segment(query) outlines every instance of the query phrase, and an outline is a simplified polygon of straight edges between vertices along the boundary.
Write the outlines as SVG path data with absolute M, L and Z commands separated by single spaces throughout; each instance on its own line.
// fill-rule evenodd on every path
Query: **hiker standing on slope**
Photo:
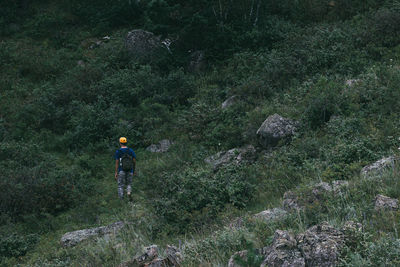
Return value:
M 120 144 L 120 148 L 116 151 L 115 156 L 115 178 L 118 182 L 118 195 L 121 200 L 124 196 L 124 187 L 126 184 L 127 190 L 127 196 L 131 201 L 131 192 L 132 188 L 131 188 L 133 176 L 136 164 L 136 157 L 135 153 L 132 149 L 127 147 L 127 138 L 121 137 L 119 140 Z

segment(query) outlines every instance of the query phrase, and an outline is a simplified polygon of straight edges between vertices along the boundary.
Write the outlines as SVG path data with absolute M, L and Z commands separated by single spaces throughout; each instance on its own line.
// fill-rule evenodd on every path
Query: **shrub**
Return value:
M 348 104 L 346 98 L 343 98 L 342 87 L 335 83 L 326 79 L 321 79 L 314 85 L 310 89 L 305 99 L 303 121 L 307 124 L 312 128 L 316 128 L 322 125 L 330 120 L 333 115 L 338 115 L 342 112 L 346 110 Z
M 360 244 L 362 246 L 355 251 L 347 250 L 342 257 L 339 266 L 396 266 L 400 261 L 400 240 L 389 236 L 385 236 L 375 241 L 364 242 Z
M 2 143 L 0 147 L 0 167 L 4 170 L 0 175 L 0 186 L 2 193 L 0 196 L 0 211 L 5 214 L 8 214 L 14 221 L 23 219 L 26 214 L 39 215 L 48 213 L 55 214 L 67 210 L 80 200 L 88 196 L 92 190 L 91 178 L 90 173 L 86 172 L 83 168 L 80 169 L 73 166 L 64 166 L 59 164 L 59 158 L 52 154 L 41 150 L 39 146 L 28 143 Z
M 23 236 L 14 233 L 10 235 L 1 237 L 0 240 L 0 257 L 19 257 L 23 256 L 31 249 L 32 249 L 39 240 L 39 239 L 38 235 L 34 234 Z
M 156 213 L 167 223 L 179 228 L 177 230 L 181 232 L 186 230 L 194 223 L 198 223 L 206 217 L 210 219 L 210 215 L 220 211 L 225 205 L 230 204 L 239 207 L 244 207 L 252 199 L 255 188 L 255 178 L 249 173 L 246 174 L 246 169 L 232 166 L 228 166 L 214 174 L 207 170 L 201 169 L 186 169 L 170 173 L 155 174 L 147 182 L 147 190 L 150 194 Z

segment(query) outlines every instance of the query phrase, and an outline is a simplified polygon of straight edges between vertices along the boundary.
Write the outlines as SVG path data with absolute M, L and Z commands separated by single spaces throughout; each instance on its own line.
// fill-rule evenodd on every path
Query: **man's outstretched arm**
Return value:
M 120 160 L 116 159 L 115 164 L 115 179 L 117 179 L 118 173 L 119 161 Z

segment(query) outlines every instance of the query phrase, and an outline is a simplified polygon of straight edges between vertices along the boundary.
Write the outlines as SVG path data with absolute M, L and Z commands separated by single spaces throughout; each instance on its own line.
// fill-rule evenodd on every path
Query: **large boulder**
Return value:
M 385 170 L 389 168 L 394 166 L 395 160 L 396 159 L 392 156 L 384 158 L 383 158 L 373 163 L 362 168 L 361 173 L 362 176 L 366 177 L 380 174 Z
M 147 59 L 151 58 L 156 51 L 165 47 L 166 42 L 163 41 L 159 36 L 155 36 L 153 33 L 140 29 L 136 29 L 129 32 L 128 33 L 125 40 L 125 44 L 126 48 L 131 55 L 132 56 L 139 59 Z
M 256 156 L 256 152 L 255 148 L 251 145 L 250 145 L 240 148 L 235 148 L 227 151 L 223 151 L 219 152 L 216 154 L 205 159 L 205 162 L 211 164 L 215 170 L 219 169 L 222 166 L 231 163 L 237 164 L 238 165 L 245 162 L 250 162 L 254 161 Z
M 275 233 L 272 245 L 263 249 L 263 253 L 265 257 L 261 267 L 301 267 L 305 266 L 305 260 L 300 252 L 297 247 L 297 242 L 294 236 L 290 233 L 286 231 L 276 230 Z
M 256 256 L 263 258 L 262 267 L 279 267 L 283 266 L 287 267 L 320 266 L 336 266 L 342 249 L 347 244 L 352 244 L 362 232 L 362 224 L 351 221 L 347 221 L 341 229 L 337 229 L 326 222 L 313 226 L 308 229 L 303 233 L 297 235 L 296 237 L 288 231 L 276 230 L 274 236 L 273 241 L 271 245 L 262 249 L 255 250 Z M 228 267 L 242 267 L 241 263 L 246 265 L 248 258 L 248 250 L 236 252 L 229 261 Z
M 275 114 L 270 116 L 264 121 L 259 129 L 258 129 L 256 134 L 258 135 L 261 143 L 264 147 L 271 147 L 276 145 L 280 141 L 288 138 L 292 136 L 295 132 L 298 126 L 298 122 L 285 118 L 277 114 Z
M 345 243 L 345 237 L 342 231 L 337 229 L 325 222 L 314 226 L 310 228 L 303 234 L 299 234 L 296 238 L 298 247 L 302 254 L 305 259 L 306 265 L 311 267 L 328 266 L 336 266 L 338 261 L 341 250 Z
M 168 151 L 170 147 L 175 143 L 169 140 L 165 139 L 163 140 L 162 140 L 157 144 L 153 144 L 147 147 L 146 150 L 155 153 L 163 153 Z
M 288 213 L 284 210 L 280 208 L 275 208 L 267 210 L 261 212 L 254 215 L 255 218 L 258 219 L 262 220 L 266 222 L 270 222 L 282 219 L 286 217 Z
M 95 237 L 108 235 L 117 233 L 118 232 L 125 226 L 124 222 L 120 221 L 106 226 L 80 230 L 71 232 L 69 232 L 63 235 L 61 239 L 61 245 L 65 247 L 72 247 L 87 239 Z
M 387 210 L 392 211 L 399 210 L 399 201 L 398 199 L 394 199 L 383 195 L 377 195 L 375 199 L 375 210 L 378 211 Z

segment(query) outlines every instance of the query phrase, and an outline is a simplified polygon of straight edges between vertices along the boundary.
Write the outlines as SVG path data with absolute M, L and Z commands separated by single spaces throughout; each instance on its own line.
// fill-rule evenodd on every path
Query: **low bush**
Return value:
M 17 234 L 12 234 L 10 235 L 1 237 L 0 240 L 0 258 L 5 257 L 20 257 L 25 255 L 39 240 L 39 236 L 35 234 L 25 235 L 27 236 L 21 236 Z
M 182 232 L 190 227 L 199 223 L 204 224 L 204 218 L 212 219 L 210 216 L 223 209 L 225 205 L 229 204 L 240 208 L 245 207 L 250 200 L 254 197 L 255 187 L 255 177 L 249 173 L 246 172 L 246 168 L 242 168 L 233 166 L 229 166 L 220 170 L 215 174 L 205 169 L 185 169 L 169 173 L 155 174 L 146 181 L 151 202 L 157 214 L 159 214 L 165 223 L 177 228 L 177 231 Z
M 50 153 L 42 151 L 37 145 L 16 143 L 2 143 L 0 150 L 1 167 L 4 171 L 0 175 L 1 200 L 0 209 L 2 213 L 7 214 L 14 220 L 23 220 L 24 216 L 29 214 L 42 216 L 47 213 L 54 214 L 64 211 L 75 205 L 79 201 L 90 195 L 93 178 L 89 172 L 83 168 L 79 168 L 75 165 L 69 166 L 64 166 L 59 163 L 61 159 Z
M 322 79 L 311 87 L 307 94 L 305 98 L 305 102 L 304 109 L 305 107 L 303 122 L 307 124 L 312 128 L 316 128 L 320 126 L 329 121 L 332 116 L 341 114 L 341 112 L 345 111 L 348 105 L 346 97 L 344 97 L 342 91 L 342 87 L 335 83 L 326 79 Z
M 344 252 L 341 258 L 339 266 L 395 266 L 399 264 L 400 260 L 400 240 L 395 238 L 391 236 L 385 236 L 375 241 L 370 240 L 361 242 L 361 246 L 354 251 L 352 251 L 349 249 Z

